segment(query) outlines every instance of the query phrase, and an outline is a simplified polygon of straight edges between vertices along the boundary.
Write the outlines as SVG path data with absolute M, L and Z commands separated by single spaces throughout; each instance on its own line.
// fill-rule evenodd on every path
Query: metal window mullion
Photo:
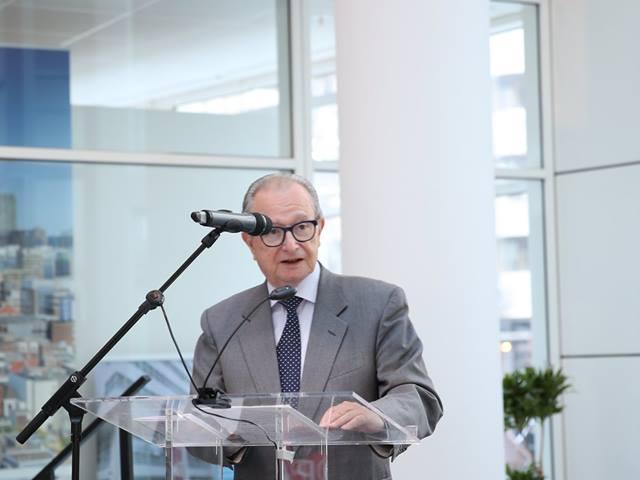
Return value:
M 546 3 L 546 0 L 494 0 L 499 2 L 500 3 L 508 3 L 517 4 L 528 5 L 539 6 L 544 3 Z
M 540 88 L 543 147 L 543 155 L 545 178 L 544 184 L 545 206 L 546 277 L 547 287 L 547 338 L 550 364 L 561 367 L 561 356 L 559 278 L 557 253 L 557 218 L 554 147 L 553 128 L 553 87 L 551 70 L 552 60 L 550 1 L 546 0 L 537 0 L 539 7 Z M 548 444 L 550 448 L 552 469 L 551 476 L 554 480 L 563 480 L 567 478 L 565 459 L 565 437 L 563 429 L 563 413 L 551 421 L 551 440 Z
M 318 160 L 312 162 L 314 171 L 319 172 L 339 172 L 339 160 L 323 161 L 316 161 Z
M 547 168 L 541 169 L 511 169 L 497 168 L 494 173 L 496 179 L 531 180 L 545 180 L 551 176 L 551 172 Z
M 137 153 L 93 150 L 54 149 L 22 147 L 0 147 L 0 160 L 13 160 L 96 163 L 153 165 L 162 166 L 181 166 L 204 167 L 262 169 L 294 169 L 294 159 L 282 157 L 260 157 L 205 155 L 191 155 L 156 153 Z

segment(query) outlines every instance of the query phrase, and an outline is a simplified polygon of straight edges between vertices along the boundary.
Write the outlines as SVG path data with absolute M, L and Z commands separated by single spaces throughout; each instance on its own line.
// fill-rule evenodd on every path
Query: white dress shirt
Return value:
M 317 263 L 312 273 L 305 277 L 300 284 L 296 286 L 297 292 L 295 295 L 303 299 L 297 310 L 300 328 L 301 340 L 301 377 L 304 367 L 304 362 L 310 334 L 311 324 L 315 307 L 320 274 L 320 268 Z M 287 320 L 286 309 L 278 301 L 272 300 L 271 303 L 273 328 L 276 346 L 277 345 L 283 332 Z M 271 293 L 274 287 L 267 281 L 268 290 Z

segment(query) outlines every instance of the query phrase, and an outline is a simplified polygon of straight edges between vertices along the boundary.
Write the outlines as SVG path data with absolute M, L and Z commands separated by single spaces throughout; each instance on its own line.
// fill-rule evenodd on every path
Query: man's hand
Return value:
M 319 425 L 325 428 L 338 428 L 350 431 L 357 431 L 367 433 L 376 433 L 384 430 L 384 422 L 380 417 L 362 405 L 351 401 L 345 401 L 328 409 L 323 415 Z

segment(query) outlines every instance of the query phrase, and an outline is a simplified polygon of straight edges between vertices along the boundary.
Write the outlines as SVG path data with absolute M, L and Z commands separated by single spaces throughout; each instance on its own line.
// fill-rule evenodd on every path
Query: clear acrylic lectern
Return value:
M 143 440 L 165 449 L 166 480 L 173 479 L 173 447 L 210 447 L 217 457 L 217 478 L 221 479 L 224 455 L 244 447 L 273 445 L 277 480 L 305 477 L 304 471 L 313 469 L 315 478 L 328 480 L 328 445 L 389 445 L 418 443 L 415 427 L 400 425 L 353 392 L 334 393 L 308 393 L 229 396 L 231 408 L 214 408 L 193 404 L 194 396 L 138 397 L 118 397 L 87 399 L 73 399 L 72 403 Z M 374 433 L 357 432 L 319 427 L 320 419 L 326 410 L 345 401 L 356 402 L 366 407 L 384 421 L 383 429 Z

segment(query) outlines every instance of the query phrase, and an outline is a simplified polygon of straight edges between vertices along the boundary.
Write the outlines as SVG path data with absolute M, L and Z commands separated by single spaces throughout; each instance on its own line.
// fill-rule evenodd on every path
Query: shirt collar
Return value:
M 317 262 L 314 269 L 314 270 L 296 286 L 297 293 L 295 295 L 309 302 L 314 303 L 316 302 L 317 293 L 320 275 L 320 268 Z M 267 287 L 270 294 L 274 290 L 274 286 L 269 282 L 267 282 Z M 272 307 L 279 302 L 276 300 L 270 300 L 271 307 Z

